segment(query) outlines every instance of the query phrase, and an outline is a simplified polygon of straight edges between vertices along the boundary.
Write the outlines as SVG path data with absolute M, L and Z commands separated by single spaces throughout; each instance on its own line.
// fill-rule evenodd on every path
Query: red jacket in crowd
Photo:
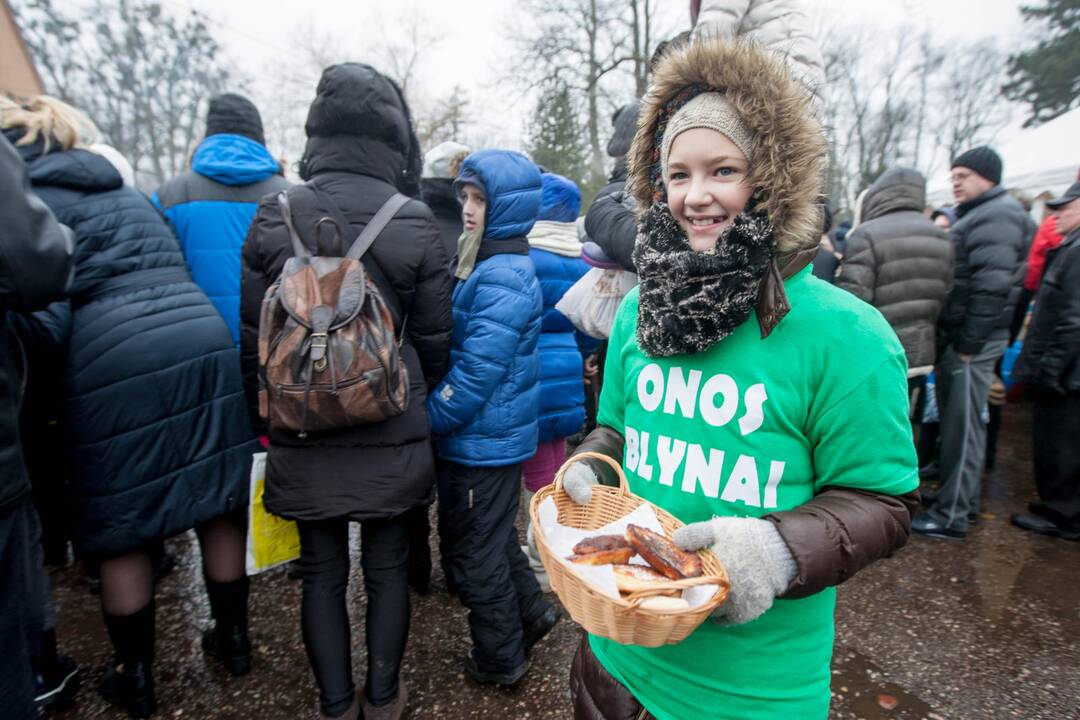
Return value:
M 1028 259 L 1028 267 L 1024 285 L 1025 289 L 1035 293 L 1040 282 L 1045 265 L 1047 253 L 1061 244 L 1062 236 L 1055 230 L 1055 218 L 1052 213 L 1044 219 L 1035 236 L 1030 249 Z

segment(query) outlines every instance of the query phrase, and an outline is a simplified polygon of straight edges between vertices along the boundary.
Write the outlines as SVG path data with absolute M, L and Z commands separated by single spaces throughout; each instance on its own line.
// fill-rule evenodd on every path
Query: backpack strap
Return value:
M 306 248 L 297 232 L 293 222 L 292 213 L 287 190 L 282 190 L 277 196 L 279 210 L 289 233 L 294 255 L 296 258 L 306 258 L 311 257 L 310 251 Z
M 346 257 L 356 260 L 360 260 L 370 247 L 378 236 L 398 211 L 408 202 L 409 198 L 400 193 L 395 193 L 383 204 L 362 231 L 348 251 Z
M 362 258 L 367 251 L 395 214 L 408 202 L 409 198 L 399 193 L 394 193 L 379 209 L 354 242 L 345 256 L 361 261 L 380 289 L 383 297 L 389 306 L 395 321 L 395 327 L 402 336 L 407 316 L 393 287 L 374 258 Z M 303 186 L 310 188 L 320 205 L 328 210 L 343 233 L 347 233 L 351 225 L 338 204 L 312 179 Z M 357 255 L 352 254 L 362 240 L 366 243 Z M 368 229 L 374 227 L 374 231 L 368 234 Z M 380 225 L 375 227 L 378 220 Z

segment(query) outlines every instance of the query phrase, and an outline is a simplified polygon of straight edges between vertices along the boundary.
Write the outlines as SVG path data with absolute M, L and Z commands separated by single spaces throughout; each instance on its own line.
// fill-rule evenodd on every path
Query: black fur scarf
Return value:
M 649 356 L 668 356 L 701 352 L 727 337 L 750 316 L 755 306 L 760 286 L 776 248 L 771 226 L 764 215 L 741 214 L 719 238 L 714 252 L 697 252 L 691 248 L 685 234 L 665 203 L 655 201 L 640 220 L 633 257 L 640 280 L 637 337 L 639 344 Z

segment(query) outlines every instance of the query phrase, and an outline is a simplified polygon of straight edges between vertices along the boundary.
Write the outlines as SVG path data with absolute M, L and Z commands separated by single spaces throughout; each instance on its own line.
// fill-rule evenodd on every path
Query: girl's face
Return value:
M 486 198 L 483 192 L 477 187 L 467 183 L 462 190 L 461 199 L 463 208 L 462 213 L 463 224 L 466 231 L 473 231 L 482 224 L 486 210 Z
M 693 128 L 678 135 L 672 144 L 664 174 L 670 210 L 686 234 L 691 247 L 698 252 L 710 250 L 715 246 L 720 234 L 734 222 L 735 217 L 743 211 L 752 193 L 752 187 L 746 182 L 749 172 L 749 164 L 745 156 L 731 140 L 720 132 L 707 128 Z

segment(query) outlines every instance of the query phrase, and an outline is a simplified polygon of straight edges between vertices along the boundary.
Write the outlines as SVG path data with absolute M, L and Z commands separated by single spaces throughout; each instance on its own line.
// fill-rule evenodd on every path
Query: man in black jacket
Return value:
M 937 393 L 941 414 L 941 487 L 929 511 L 912 522 L 914 532 L 937 538 L 964 539 L 971 514 L 977 513 L 987 431 L 980 417 L 992 383 L 995 364 L 1007 345 L 1010 321 L 1024 278 L 1026 252 L 1036 226 L 1018 202 L 1001 187 L 1002 161 L 996 152 L 984 145 L 961 154 L 952 162 L 952 185 L 959 221 L 950 229 L 955 251 L 953 284 L 938 321 L 939 357 L 936 369 Z
M 18 428 L 23 379 L 23 354 L 17 340 L 10 333 L 7 312 L 33 312 L 64 296 L 71 279 L 72 240 L 44 205 L 30 193 L 25 169 L 17 152 L 5 138 L 0 138 L 0 277 L 0 589 L 0 657 L 4 657 L 5 669 L 0 675 L 0 693 L 7 717 L 20 720 L 38 717 L 34 702 L 35 692 L 30 660 L 40 640 L 42 604 L 40 578 L 44 575 L 34 548 L 39 540 L 38 520 L 30 500 L 30 485 L 21 450 Z
M 1059 248 L 1049 251 L 1042 281 L 1037 293 L 1034 313 L 1021 355 L 1013 371 L 1013 378 L 1027 383 L 1034 404 L 1033 435 L 1035 477 L 1039 501 L 1030 505 L 1031 514 L 1013 515 L 1012 522 L 1025 530 L 1080 541 L 1080 450 L 1076 444 L 1080 434 L 1080 182 L 1075 182 L 1063 196 L 1046 204 L 1055 211 L 1056 231 L 1064 237 Z

